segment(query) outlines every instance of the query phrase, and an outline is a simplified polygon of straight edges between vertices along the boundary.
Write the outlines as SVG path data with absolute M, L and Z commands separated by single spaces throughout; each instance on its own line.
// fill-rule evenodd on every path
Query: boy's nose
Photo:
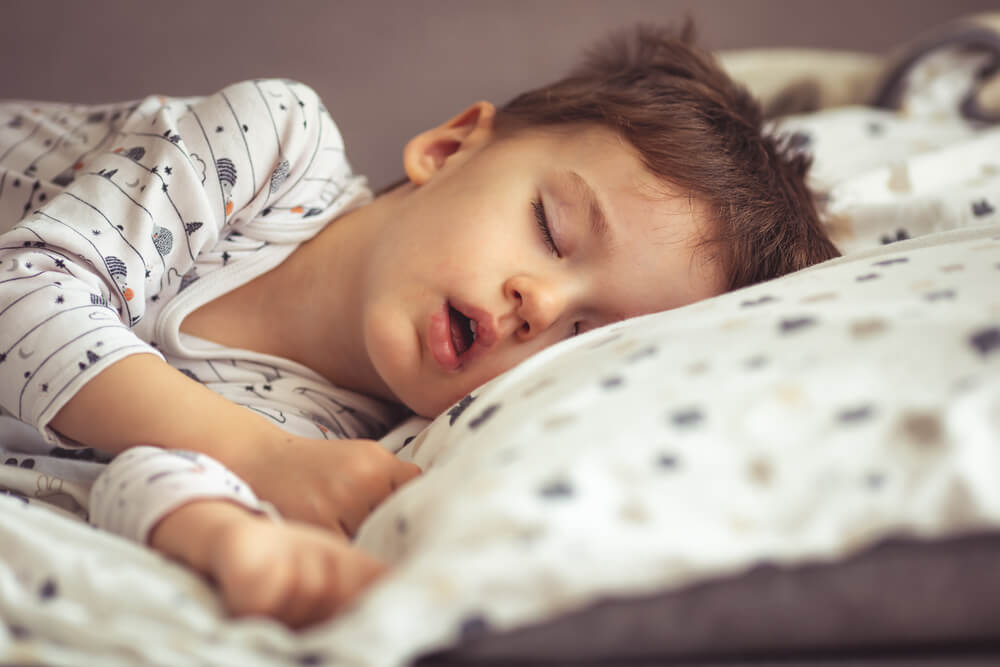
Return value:
M 565 289 L 554 281 L 528 276 L 517 276 L 507 281 L 504 288 L 505 295 L 513 307 L 513 313 L 518 324 L 516 335 L 522 340 L 530 340 L 548 330 L 560 317 L 566 309 L 568 302 L 568 296 Z

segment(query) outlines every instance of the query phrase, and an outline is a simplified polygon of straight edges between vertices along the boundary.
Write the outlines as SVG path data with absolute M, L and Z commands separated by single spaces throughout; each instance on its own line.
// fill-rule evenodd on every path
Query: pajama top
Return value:
M 270 79 L 236 83 L 211 96 L 192 98 L 147 97 L 141 101 L 94 106 L 28 102 L 0 102 L 0 334 L 0 404 L 5 412 L 36 427 L 51 445 L 80 447 L 51 429 L 48 422 L 90 379 L 118 360 L 135 353 L 154 353 L 191 377 L 233 401 L 270 418 L 288 431 L 314 438 L 378 438 L 406 413 L 396 406 L 337 388 L 302 364 L 268 355 L 229 348 L 178 332 L 181 321 L 198 307 L 270 270 L 337 217 L 372 200 L 365 179 L 352 173 L 339 132 L 314 90 L 298 82 Z M 94 484 L 90 521 L 141 541 L 158 516 L 194 497 L 223 496 L 266 510 L 236 477 L 204 456 L 145 448 L 115 460 Z

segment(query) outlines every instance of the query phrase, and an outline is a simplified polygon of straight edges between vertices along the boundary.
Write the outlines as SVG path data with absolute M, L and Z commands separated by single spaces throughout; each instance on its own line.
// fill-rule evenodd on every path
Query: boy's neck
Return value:
M 371 203 L 337 218 L 314 237 L 300 246 L 279 266 L 196 310 L 182 322 L 181 331 L 227 345 L 287 358 L 307 366 L 340 387 L 387 400 L 395 400 L 370 363 L 363 336 L 361 311 L 364 288 L 364 271 L 375 240 L 389 218 L 395 194 L 390 191 Z

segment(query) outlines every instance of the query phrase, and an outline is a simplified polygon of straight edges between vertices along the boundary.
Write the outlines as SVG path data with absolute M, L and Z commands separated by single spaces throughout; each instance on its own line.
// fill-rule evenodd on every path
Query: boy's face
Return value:
M 495 140 L 491 123 L 477 117 L 452 127 L 451 133 L 408 148 L 404 158 L 412 183 L 384 196 L 394 215 L 377 238 L 367 265 L 361 303 L 364 346 L 385 391 L 421 415 L 435 416 L 473 389 L 544 348 L 574 335 L 624 318 L 673 308 L 724 292 L 722 268 L 694 248 L 708 224 L 697 203 L 670 190 L 642 166 L 634 149 L 608 129 L 590 126 L 569 131 L 529 130 Z M 541 223 L 547 220 L 552 242 L 551 246 Z

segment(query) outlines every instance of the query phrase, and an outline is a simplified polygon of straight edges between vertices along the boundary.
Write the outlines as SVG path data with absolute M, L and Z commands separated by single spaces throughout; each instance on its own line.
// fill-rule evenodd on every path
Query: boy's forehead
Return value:
M 554 166 L 548 179 L 585 205 L 596 232 L 610 225 L 612 233 L 616 224 L 641 224 L 645 222 L 662 242 L 678 242 L 708 234 L 708 207 L 677 185 L 653 173 L 646 167 L 638 153 L 623 137 L 609 131 L 585 136 L 566 152 L 561 163 Z
M 638 150 L 621 134 L 603 126 L 589 124 L 576 126 L 573 131 L 564 128 L 551 131 L 548 137 L 558 145 L 550 154 L 561 170 L 570 173 L 565 178 L 576 180 L 572 185 L 578 188 L 582 185 L 579 176 L 595 190 L 612 190 L 622 193 L 629 193 L 658 204 L 668 201 L 690 198 L 678 186 L 652 172 L 645 164 Z M 604 187 L 596 187 L 594 181 L 600 182 Z
M 611 240 L 624 224 L 631 232 L 639 231 L 645 242 L 657 245 L 678 244 L 694 248 L 713 235 L 709 206 L 675 184 L 652 172 L 645 164 L 639 152 L 621 133 L 605 126 L 591 123 L 577 123 L 562 125 L 525 128 L 514 133 L 534 146 L 537 156 L 545 166 L 544 182 L 584 205 L 592 228 L 596 232 L 604 232 Z

